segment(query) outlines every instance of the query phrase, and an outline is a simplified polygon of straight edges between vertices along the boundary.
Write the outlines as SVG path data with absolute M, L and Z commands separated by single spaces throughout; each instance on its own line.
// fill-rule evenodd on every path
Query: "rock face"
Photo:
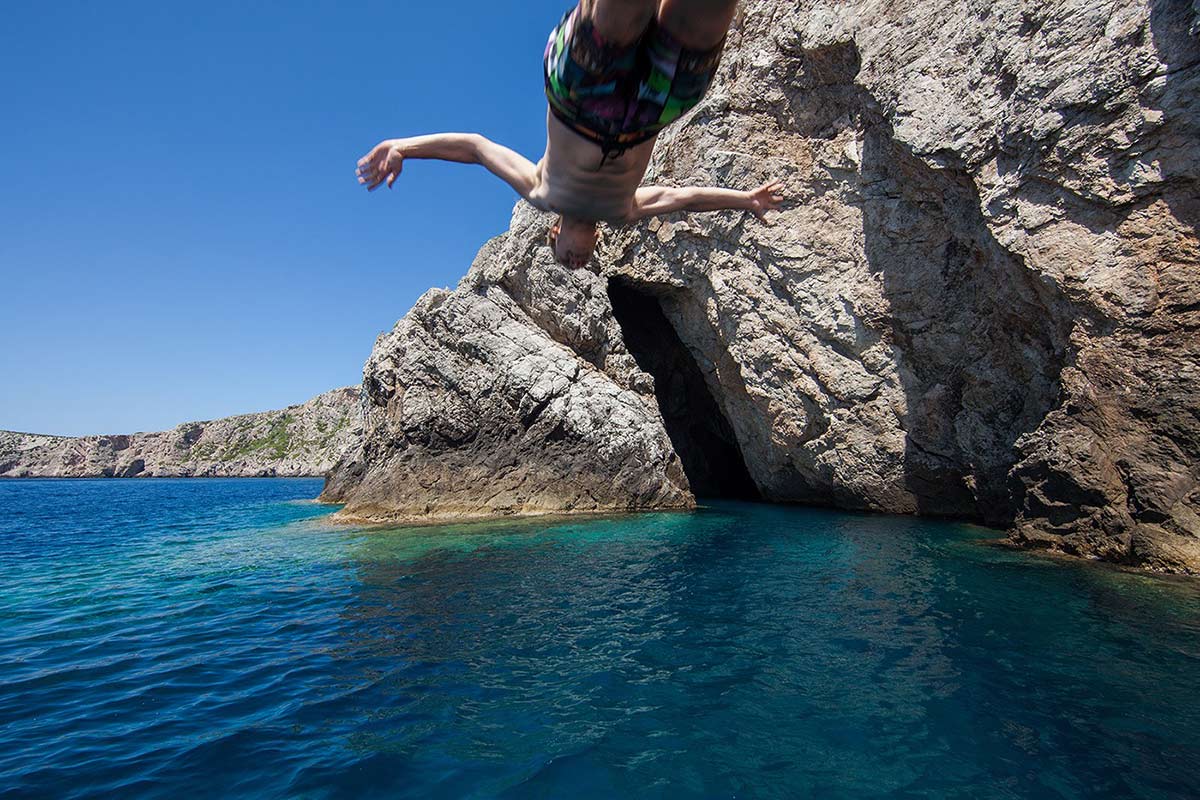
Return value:
M 369 405 L 362 447 L 348 455 L 329 476 L 322 500 L 347 503 L 342 516 L 371 520 L 452 519 L 503 513 L 538 513 L 689 507 L 694 503 L 686 478 L 658 416 L 652 390 L 634 391 L 635 367 L 627 355 L 602 352 L 620 336 L 601 282 L 595 275 L 575 276 L 532 257 L 537 246 L 510 234 L 485 247 L 471 273 L 455 292 L 428 291 L 393 331 L 380 337 L 363 372 Z M 519 271 L 488 273 L 488 265 L 520 265 Z M 592 362 L 580 355 L 597 346 Z M 539 293 L 536 299 L 523 293 L 523 288 Z
M 362 435 L 358 386 L 329 391 L 303 404 L 281 410 L 236 416 L 217 420 L 182 424 L 170 431 L 107 436 L 64 437 L 0 431 L 0 477 L 287 477 L 324 475 L 345 452 L 356 445 Z
M 791 200 L 771 228 L 734 211 L 674 217 L 606 233 L 597 258 L 601 275 L 559 268 L 542 242 L 551 219 L 518 205 L 509 232 L 485 246 L 457 290 L 429 292 L 377 346 L 363 373 L 369 405 L 363 445 L 335 468 L 323 497 L 348 502 L 344 515 L 374 518 L 687 506 L 697 492 L 974 520 L 1009 530 L 1014 542 L 1165 570 L 1200 570 L 1200 49 L 1200 6 L 1181 0 L 991 0 L 979 3 L 878 0 L 745 1 L 716 84 L 700 108 L 660 138 L 650 181 L 751 187 L 770 178 L 783 180 Z

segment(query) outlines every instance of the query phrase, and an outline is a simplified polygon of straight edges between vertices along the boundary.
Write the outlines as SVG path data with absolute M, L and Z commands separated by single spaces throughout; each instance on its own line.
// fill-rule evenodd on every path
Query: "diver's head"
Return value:
M 559 263 L 574 269 L 586 268 L 591 258 L 598 239 L 597 223 L 563 215 L 551 228 L 548 235 L 548 241 L 556 259 Z

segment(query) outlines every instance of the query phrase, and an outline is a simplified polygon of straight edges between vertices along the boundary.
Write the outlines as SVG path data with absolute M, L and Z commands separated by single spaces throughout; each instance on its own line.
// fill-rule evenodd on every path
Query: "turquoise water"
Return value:
M 693 514 L 657 514 L 606 520 L 370 532 L 331 526 L 312 480 L 0 481 L 0 793 L 7 797 L 648 797 L 995 798 L 1194 797 L 1200 782 L 1200 590 L 1197 585 L 1013 553 L 979 543 L 992 532 L 961 525 L 721 502 Z

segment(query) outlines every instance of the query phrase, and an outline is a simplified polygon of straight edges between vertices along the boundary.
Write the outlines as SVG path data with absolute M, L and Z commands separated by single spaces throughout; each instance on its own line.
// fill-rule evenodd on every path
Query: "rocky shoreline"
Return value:
M 1009 544 L 1163 572 L 1200 572 L 1200 0 L 995 0 L 983 7 L 949 1 L 901 6 L 887 0 L 746 0 L 715 84 L 702 106 L 660 138 L 649 178 L 656 183 L 749 186 L 782 180 L 790 199 L 771 228 L 735 212 L 675 216 L 604 234 L 594 273 L 558 266 L 543 243 L 551 218 L 519 203 L 508 231 L 485 245 L 456 289 L 432 289 L 376 344 L 364 370 L 362 410 L 357 388 L 340 389 L 283 411 L 178 426 L 171 432 L 71 439 L 0 432 L 0 476 L 327 475 L 321 501 L 344 504 L 338 520 L 431 525 L 509 515 L 554 515 L 694 508 L 697 496 L 733 497 L 965 520 L 1004 530 Z
M 1005 529 L 1013 543 L 1163 571 L 1200 571 L 1200 171 L 1200 10 L 1196 3 L 996 0 L 984 9 L 946 1 L 902 8 L 882 0 L 839 2 L 746 1 L 712 92 L 696 112 L 661 138 L 651 173 L 656 183 L 749 186 L 782 179 L 791 200 L 772 228 L 733 212 L 683 216 L 605 233 L 595 274 L 562 269 L 542 244 L 550 219 L 519 204 L 509 232 L 485 245 L 457 289 L 429 291 L 394 329 L 380 337 L 364 370 L 364 438 L 331 472 L 322 499 L 346 503 L 343 518 L 437 520 L 470 515 L 684 508 L 713 493 L 872 511 L 954 517 Z
M 278 410 L 182 424 L 169 431 L 105 436 L 67 437 L 0 431 L 0 478 L 70 478 L 89 477 L 122 478 L 185 477 L 323 477 L 344 452 L 354 446 L 361 435 L 358 386 L 329 391 L 305 403 Z

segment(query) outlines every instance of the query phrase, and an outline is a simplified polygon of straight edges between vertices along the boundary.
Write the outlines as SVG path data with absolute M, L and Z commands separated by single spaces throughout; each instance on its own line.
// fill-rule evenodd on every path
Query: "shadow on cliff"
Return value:
M 969 175 L 954 169 L 934 167 L 917 157 L 897 138 L 872 95 L 855 82 L 861 62 L 856 46 L 849 42 L 797 55 L 797 79 L 787 91 L 792 119 L 806 122 L 804 134 L 832 138 L 848 125 L 856 127 L 862 144 L 860 173 L 836 176 L 857 190 L 868 270 L 878 276 L 890 311 L 871 328 L 894 349 L 895 367 L 907 399 L 901 422 L 905 433 L 904 480 L 919 513 L 978 520 L 994 526 L 1007 526 L 1015 514 L 1005 478 L 1017 459 L 1013 445 L 1021 435 L 1035 429 L 1057 402 L 1072 314 L 1068 301 L 1052 286 L 1040 281 L 996 241 L 984 220 L 977 191 Z
M 1008 492 L 1007 475 L 1018 459 L 1013 444 L 1024 434 L 1034 430 L 1057 403 L 1072 316 L 1069 302 L 1050 285 L 1036 280 L 1019 259 L 999 245 L 986 225 L 975 189 L 968 176 L 953 170 L 931 168 L 896 141 L 888 124 L 876 120 L 865 132 L 862 173 L 865 250 L 870 270 L 880 275 L 890 309 L 888 334 L 897 353 L 897 370 L 906 394 L 904 479 L 921 513 L 972 518 L 1000 527 L 1010 525 L 1015 509 Z
M 1200 6 L 1176 0 L 1156 0 L 1150 4 L 1150 37 L 1159 59 L 1166 68 L 1161 81 L 1153 81 L 1144 89 L 1144 102 L 1163 114 L 1163 126 L 1158 132 L 1153 149 L 1144 159 L 1155 163 L 1166 186 L 1161 187 L 1162 197 L 1178 220 L 1190 225 L 1194 233 L 1200 233 L 1200 103 Z

